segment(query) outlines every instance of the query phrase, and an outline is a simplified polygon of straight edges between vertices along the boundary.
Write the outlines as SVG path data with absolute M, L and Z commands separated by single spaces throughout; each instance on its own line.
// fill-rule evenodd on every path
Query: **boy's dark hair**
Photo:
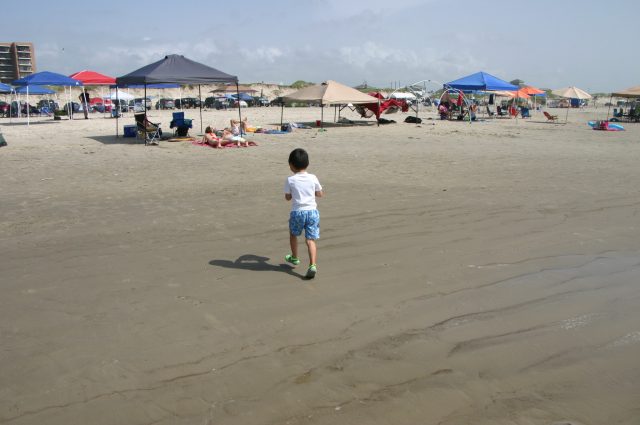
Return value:
M 290 153 L 288 162 L 297 170 L 305 170 L 309 164 L 309 160 L 307 152 L 301 148 L 296 148 Z

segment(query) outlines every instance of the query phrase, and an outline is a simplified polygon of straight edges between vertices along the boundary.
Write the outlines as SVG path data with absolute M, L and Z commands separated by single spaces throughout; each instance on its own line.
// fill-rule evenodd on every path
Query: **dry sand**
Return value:
M 600 111 L 571 111 L 568 125 L 548 125 L 538 113 L 530 120 L 495 120 L 479 123 L 427 121 L 420 125 L 361 126 L 305 130 L 285 135 L 253 135 L 257 148 L 216 150 L 178 142 L 149 147 L 113 137 L 116 121 L 102 118 L 23 125 L 0 124 L 9 146 L 0 148 L 0 344 L 0 424 L 446 424 L 638 424 L 640 420 L 640 237 L 639 207 L 640 125 L 628 124 L 625 132 L 593 132 L 584 121 L 605 114 Z M 328 196 L 320 201 L 322 220 L 318 276 L 313 282 L 300 279 L 305 267 L 291 269 L 281 263 L 288 250 L 287 219 L 289 206 L 281 193 L 290 149 L 305 147 Z M 243 110 L 256 125 L 278 123 L 279 108 Z M 285 121 L 314 121 L 319 109 L 285 109 Z M 224 125 L 235 112 L 205 112 L 205 124 Z M 168 129 L 169 113 L 152 113 Z

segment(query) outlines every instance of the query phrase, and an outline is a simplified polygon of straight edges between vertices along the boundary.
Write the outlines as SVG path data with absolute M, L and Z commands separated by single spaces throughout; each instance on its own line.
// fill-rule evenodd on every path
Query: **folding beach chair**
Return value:
M 192 127 L 192 119 L 184 119 L 184 112 L 173 112 L 173 118 L 170 124 L 170 128 L 175 128 L 174 132 L 174 136 L 181 137 L 188 137 L 188 132 Z
M 486 111 L 489 117 L 491 117 L 495 116 L 495 112 L 490 109 L 488 105 L 486 105 Z
M 544 116 L 546 117 L 548 121 L 555 122 L 558 120 L 558 116 L 556 115 L 552 115 L 547 112 L 548 111 L 543 111 Z
M 139 137 L 144 138 L 146 145 L 152 144 L 157 145 L 162 133 L 159 123 L 151 123 L 146 117 L 146 113 L 133 114 L 136 121 L 137 129 L 137 133 Z

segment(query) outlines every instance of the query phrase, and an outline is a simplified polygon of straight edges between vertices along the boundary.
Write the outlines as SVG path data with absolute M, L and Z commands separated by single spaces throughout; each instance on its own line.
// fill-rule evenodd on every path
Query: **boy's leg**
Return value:
M 306 239 L 307 248 L 308 248 L 309 259 L 310 265 L 315 265 L 317 262 L 317 249 L 315 240 L 310 239 Z
M 298 241 L 296 236 L 290 233 L 290 240 L 291 254 L 294 258 L 298 258 Z

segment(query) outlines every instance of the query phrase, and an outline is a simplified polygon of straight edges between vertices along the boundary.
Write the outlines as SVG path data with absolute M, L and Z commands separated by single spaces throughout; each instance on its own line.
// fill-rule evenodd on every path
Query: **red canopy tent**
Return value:
M 359 104 L 355 105 L 355 107 L 362 117 L 369 118 L 375 114 L 377 120 L 379 120 L 382 113 L 392 113 L 402 109 L 403 112 L 407 112 L 409 108 L 407 102 L 404 100 L 389 99 L 385 100 L 384 96 L 377 92 L 367 93 L 371 96 L 379 99 L 379 103 Z
M 107 76 L 94 71 L 87 70 L 83 70 L 75 73 L 69 77 L 81 81 L 85 85 L 115 85 L 117 80 L 113 77 Z M 84 105 L 85 109 L 89 107 L 89 105 Z M 84 91 L 84 85 L 83 87 L 83 93 Z M 101 92 L 101 97 L 103 97 L 102 94 Z
M 115 85 L 116 82 L 114 77 L 107 76 L 94 71 L 84 70 L 70 75 L 70 79 L 71 78 L 81 81 L 85 85 Z

